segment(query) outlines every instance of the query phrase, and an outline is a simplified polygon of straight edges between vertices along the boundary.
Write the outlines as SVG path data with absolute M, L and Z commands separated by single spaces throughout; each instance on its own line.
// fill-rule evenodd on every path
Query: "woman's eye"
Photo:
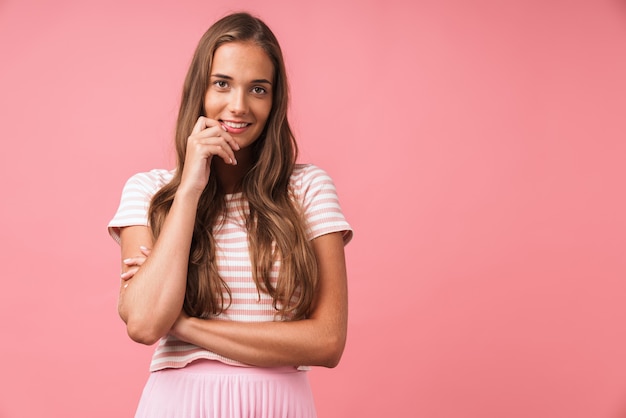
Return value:
M 264 94 L 266 93 L 266 89 L 262 87 L 260 87 L 256 86 L 258 87 L 253 87 L 252 92 L 256 94 Z
M 220 88 L 224 88 L 228 87 L 228 83 L 226 81 L 220 80 L 218 80 L 214 82 L 214 86 L 215 85 Z

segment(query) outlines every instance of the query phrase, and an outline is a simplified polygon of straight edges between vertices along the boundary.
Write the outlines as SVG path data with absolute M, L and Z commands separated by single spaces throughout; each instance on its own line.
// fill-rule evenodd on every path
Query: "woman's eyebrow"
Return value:
M 222 74 L 218 73 L 214 74 L 212 74 L 212 77 L 225 79 L 228 80 L 233 80 L 233 78 L 227 75 Z
M 216 73 L 211 75 L 213 77 L 228 80 L 233 80 L 233 77 L 224 74 L 218 73 Z M 265 79 L 255 79 L 250 81 L 252 82 L 250 83 L 259 83 L 272 85 L 272 84 L 269 80 Z
M 265 79 L 256 79 L 251 81 L 253 82 L 251 83 L 262 83 L 272 85 L 272 84 L 269 80 Z

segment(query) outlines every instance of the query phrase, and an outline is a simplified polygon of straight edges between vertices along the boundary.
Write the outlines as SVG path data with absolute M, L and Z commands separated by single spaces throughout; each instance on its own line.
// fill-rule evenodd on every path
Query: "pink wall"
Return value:
M 281 39 L 291 76 L 294 121 L 302 147 L 302 159 L 325 167 L 336 181 L 346 215 L 357 233 L 348 248 L 351 316 L 349 342 L 340 367 L 310 373 L 321 417 L 519 418 L 524 417 L 611 418 L 626 417 L 626 199 L 624 194 L 626 145 L 626 3 L 615 0 L 477 0 L 351 1 L 319 0 L 303 5 L 293 1 L 186 1 L 168 2 L 3 0 L 0 4 L 0 154 L 2 251 L 0 417 L 130 417 L 146 377 L 151 348 L 132 344 L 115 312 L 119 251 L 104 228 L 116 208 L 124 180 L 134 172 L 171 165 L 170 139 L 183 75 L 197 40 L 209 24 L 229 10 L 247 9 L 262 15 Z

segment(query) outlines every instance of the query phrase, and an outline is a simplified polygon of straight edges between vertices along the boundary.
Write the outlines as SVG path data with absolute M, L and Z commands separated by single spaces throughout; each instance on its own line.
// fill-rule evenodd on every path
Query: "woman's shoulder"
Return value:
M 333 180 L 325 170 L 313 164 L 297 164 L 294 169 L 290 181 L 290 187 L 292 191 L 303 203 L 316 197 L 320 197 L 328 193 L 335 195 L 336 191 Z
M 171 181 L 176 170 L 158 169 L 153 169 L 146 172 L 140 172 L 133 175 L 127 180 L 127 187 L 130 186 L 138 187 L 151 190 L 159 189 Z
M 330 177 L 326 171 L 319 167 L 313 164 L 296 164 L 293 171 L 291 176 L 291 180 L 292 186 L 301 187 L 314 183 L 321 180 L 325 181 L 329 180 L 332 181 Z

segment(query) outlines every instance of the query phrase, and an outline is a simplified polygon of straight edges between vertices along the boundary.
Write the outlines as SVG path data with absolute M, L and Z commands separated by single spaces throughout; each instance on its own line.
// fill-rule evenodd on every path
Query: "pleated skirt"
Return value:
M 292 367 L 266 368 L 230 366 L 217 361 L 205 360 L 197 360 L 180 369 L 166 369 L 150 373 L 134 418 L 315 418 L 316 414 L 313 397 L 306 372 Z

